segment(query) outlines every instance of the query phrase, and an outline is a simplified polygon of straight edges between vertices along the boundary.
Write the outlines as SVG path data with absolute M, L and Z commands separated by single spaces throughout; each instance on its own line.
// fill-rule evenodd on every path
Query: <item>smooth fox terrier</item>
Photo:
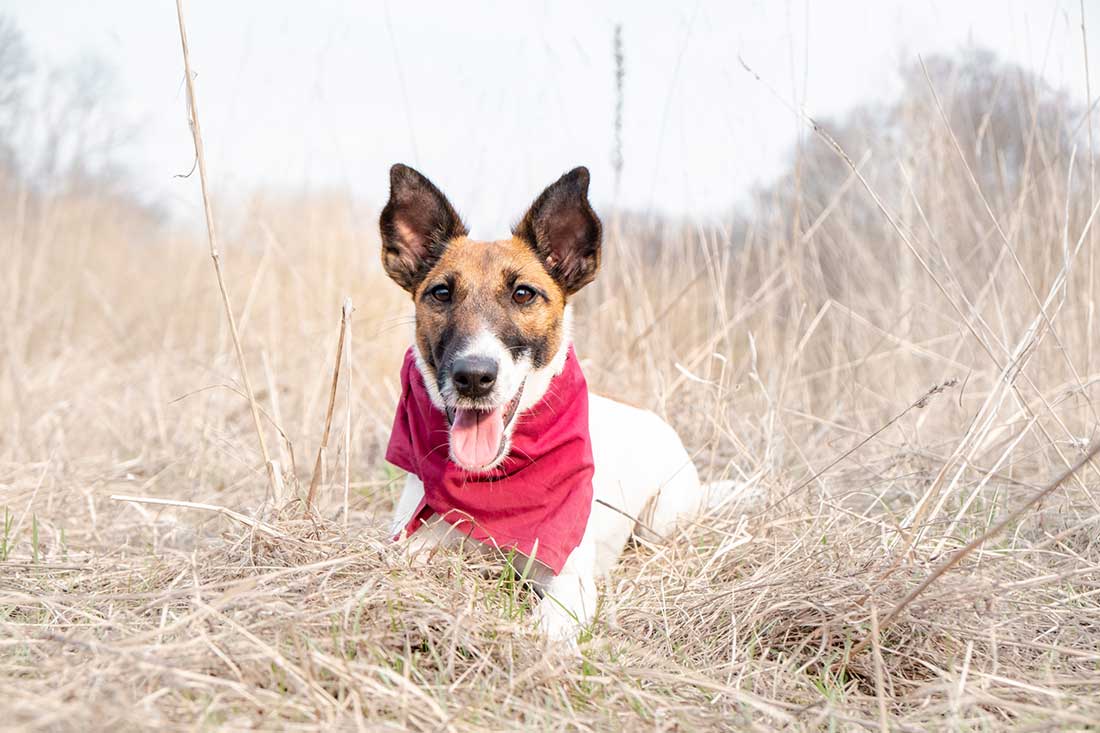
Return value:
M 402 392 L 386 459 L 409 472 L 394 514 L 392 532 L 414 553 L 471 538 L 509 553 L 541 598 L 536 611 L 542 630 L 552 638 L 572 642 L 590 622 L 596 606 L 596 578 L 612 570 L 632 533 L 646 528 L 667 536 L 682 519 L 696 517 L 708 500 L 691 459 L 674 429 L 653 413 L 588 392 L 571 344 L 571 297 L 596 277 L 601 257 L 601 223 L 588 201 L 589 171 L 581 166 L 565 174 L 541 193 L 507 239 L 475 242 L 446 196 L 421 173 L 399 163 L 390 170 L 390 198 L 381 215 L 382 262 L 389 277 L 411 294 L 415 307 L 415 338 L 402 370 Z

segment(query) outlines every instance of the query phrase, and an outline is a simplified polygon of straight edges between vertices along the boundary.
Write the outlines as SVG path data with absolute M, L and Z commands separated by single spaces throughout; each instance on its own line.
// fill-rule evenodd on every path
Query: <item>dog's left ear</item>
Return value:
M 568 295 L 572 295 L 594 279 L 600 263 L 601 223 L 588 201 L 589 171 L 584 167 L 577 167 L 564 175 L 544 190 L 531 206 L 519 224 L 513 229 L 513 234 L 528 243 L 535 251 L 551 275 Z

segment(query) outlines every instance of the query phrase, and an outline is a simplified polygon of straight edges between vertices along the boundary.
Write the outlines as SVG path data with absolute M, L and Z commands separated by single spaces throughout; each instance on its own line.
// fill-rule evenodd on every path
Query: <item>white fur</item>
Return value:
M 543 597 L 536 612 L 542 628 L 552 639 L 574 642 L 578 632 L 589 625 L 596 606 L 596 578 L 612 571 L 630 534 L 645 527 L 669 539 L 679 521 L 697 516 L 709 502 L 693 463 L 675 430 L 655 414 L 589 393 L 589 425 L 595 463 L 593 508 L 580 545 L 572 552 L 558 576 L 539 563 L 532 563 L 532 581 Z M 571 340 L 572 312 L 567 306 L 565 314 L 566 326 L 560 350 L 545 368 L 528 372 L 518 413 L 530 408 L 545 394 L 553 377 L 562 372 Z M 407 542 L 411 555 L 463 539 L 444 522 L 435 522 L 418 530 Z M 423 485 L 417 476 L 409 474 L 395 512 L 391 531 L 397 536 L 407 524 L 423 496 Z M 423 374 L 427 374 L 418 353 L 417 362 Z

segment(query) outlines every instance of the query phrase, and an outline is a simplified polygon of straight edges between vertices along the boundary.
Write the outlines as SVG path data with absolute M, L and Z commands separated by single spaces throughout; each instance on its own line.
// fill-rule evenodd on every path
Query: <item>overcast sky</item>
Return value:
M 613 28 L 622 23 L 625 55 L 624 174 L 619 200 L 623 205 L 706 217 L 724 211 L 754 184 L 778 173 L 801 127 L 795 108 L 814 116 L 835 115 L 864 100 L 885 99 L 896 90 L 896 69 L 919 56 L 979 45 L 1034 70 L 1083 101 L 1085 92 L 1080 3 L 1016 1 L 734 2 L 369 2 L 189 0 L 185 5 L 210 172 L 216 190 L 227 195 L 263 186 L 293 189 L 347 188 L 370 201 L 384 201 L 389 164 L 400 160 L 418 167 L 447 192 L 477 236 L 499 236 L 543 186 L 577 163 L 591 167 L 596 205 L 611 204 L 614 97 Z M 143 190 L 184 216 L 197 212 L 196 181 L 174 178 L 191 167 L 192 151 L 185 115 L 175 4 L 169 0 L 75 2 L 0 0 L 0 13 L 16 19 L 39 63 L 65 66 L 100 57 L 115 73 L 117 114 L 140 133 L 122 153 Z M 1100 59 L 1100 3 L 1086 0 L 1091 54 Z

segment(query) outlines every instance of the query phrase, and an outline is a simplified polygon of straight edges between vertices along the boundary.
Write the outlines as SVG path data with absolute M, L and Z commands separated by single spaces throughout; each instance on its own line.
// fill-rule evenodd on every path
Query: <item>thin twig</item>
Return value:
M 350 297 L 346 297 L 343 306 L 343 317 L 347 324 L 346 344 L 343 350 L 345 365 L 345 422 L 344 445 L 344 495 L 343 520 L 345 531 L 348 526 L 349 516 L 350 470 L 351 430 L 352 416 L 352 386 L 351 382 L 352 374 L 351 362 L 352 342 L 352 313 L 354 309 Z
M 277 497 L 279 493 L 275 469 L 270 458 L 263 432 L 257 403 L 249 376 L 237 327 L 222 271 L 216 233 L 208 189 L 208 179 L 206 169 L 203 142 L 189 56 L 189 50 L 184 19 L 182 0 L 176 0 L 177 14 L 185 72 L 191 130 L 200 177 L 201 190 L 210 251 L 241 374 L 267 474 L 272 498 Z
M 595 502 L 633 521 L 639 526 L 652 534 L 662 543 L 667 543 L 669 539 L 636 517 L 617 507 L 601 499 L 596 498 Z
M 873 669 L 875 681 L 875 694 L 877 702 L 880 732 L 889 733 L 890 728 L 886 702 L 886 692 L 884 678 L 884 665 L 879 640 L 879 626 L 876 607 L 872 604 L 871 611 L 871 629 L 873 650 Z
M 320 479 L 320 475 L 323 457 L 328 445 L 334 409 L 346 334 L 351 312 L 351 304 L 350 299 L 346 299 L 342 309 L 340 329 L 336 351 L 328 405 L 321 442 L 318 448 L 317 456 L 306 499 L 305 510 L 307 516 L 312 512 Z
M 889 420 L 854 446 L 837 457 L 823 468 L 816 472 L 793 489 L 758 512 L 758 515 L 766 514 L 783 502 L 796 494 L 871 441 L 898 421 L 912 410 L 924 408 L 932 397 L 958 384 L 958 379 L 952 378 L 931 388 L 917 400 L 895 415 Z
M 126 495 L 110 495 L 111 500 L 155 505 L 170 506 L 215 512 L 275 537 L 285 538 L 286 535 L 267 523 L 252 518 L 228 508 L 217 505 L 195 502 L 149 497 L 138 497 Z
M 1100 453 L 1100 441 L 1097 441 L 1081 458 L 1020 507 L 1011 512 L 986 532 L 956 552 L 899 602 L 881 622 L 880 629 L 885 630 L 898 616 L 905 609 L 931 585 L 945 573 L 959 563 L 973 551 L 995 536 L 1060 487 L 1068 479 Z M 854 647 L 849 655 L 849 659 L 853 658 L 871 643 L 871 635 L 868 635 Z
M 1090 229 L 1090 237 L 1088 267 L 1088 290 L 1089 296 L 1086 319 L 1086 328 L 1085 333 L 1089 335 L 1086 340 L 1085 375 L 1092 374 L 1093 354 L 1093 322 L 1095 314 L 1095 262 L 1096 248 L 1094 244 L 1094 237 Z M 1092 104 L 1086 110 L 1088 132 L 1089 168 L 1089 193 L 1090 205 L 1095 203 L 1096 199 L 1095 191 L 1096 165 L 1095 149 L 1093 139 Z M 1092 99 L 1084 0 L 1080 0 L 1081 27 L 1086 90 L 1086 101 Z

